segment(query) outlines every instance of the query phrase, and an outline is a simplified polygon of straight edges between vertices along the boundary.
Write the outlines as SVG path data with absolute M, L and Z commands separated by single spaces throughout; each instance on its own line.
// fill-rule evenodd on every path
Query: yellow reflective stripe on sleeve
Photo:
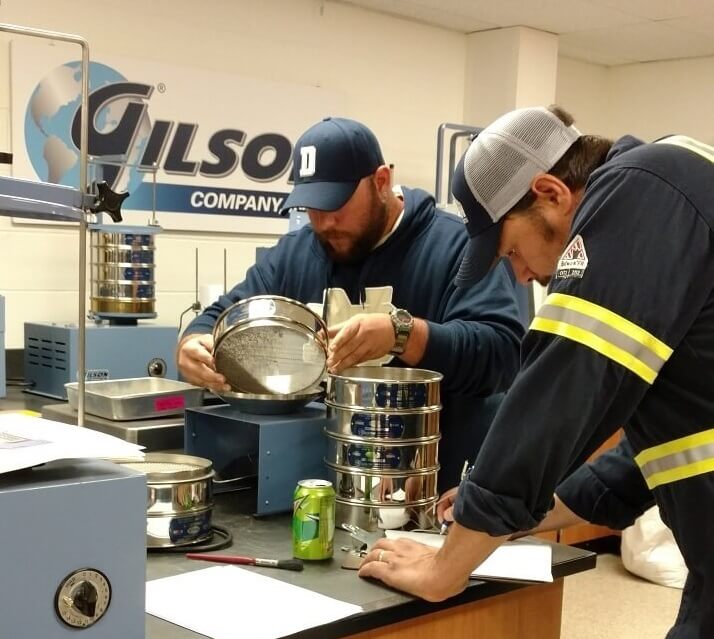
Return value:
M 652 385 L 658 373 L 629 353 L 587 330 L 562 322 L 535 317 L 531 325 L 531 329 L 558 335 L 587 346 L 632 371 L 648 383 Z
M 650 489 L 666 484 L 714 471 L 714 428 L 705 431 L 671 441 L 642 451 L 635 458 Z
M 669 144 L 687 149 L 703 157 L 711 162 L 714 162 L 714 147 L 712 147 L 687 136 L 679 135 L 675 135 L 657 141 L 658 144 Z
M 660 358 L 666 361 L 672 355 L 672 349 L 648 332 L 632 322 L 606 308 L 578 297 L 555 293 L 548 296 L 544 303 L 571 309 L 598 320 L 624 334 L 652 351 Z
M 670 441 L 644 450 L 635 456 L 635 460 L 639 466 L 643 466 L 652 461 L 690 449 L 696 448 L 700 446 L 714 443 L 714 428 Z
M 558 335 L 586 346 L 623 366 L 650 384 L 654 382 L 660 369 L 672 354 L 672 349 L 647 331 L 621 316 L 604 307 L 574 296 L 556 293 L 549 295 L 539 310 L 530 327 L 531 329 Z
M 645 478 L 648 488 L 651 490 L 659 486 L 707 473 L 714 471 L 714 458 L 699 462 L 695 462 L 691 464 L 659 473 L 655 473 Z

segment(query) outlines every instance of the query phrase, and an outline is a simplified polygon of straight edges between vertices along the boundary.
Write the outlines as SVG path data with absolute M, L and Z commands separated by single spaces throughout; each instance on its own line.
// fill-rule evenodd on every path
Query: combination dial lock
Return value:
M 111 600 L 111 586 L 106 576 L 98 570 L 86 568 L 74 572 L 64 578 L 57 590 L 55 601 L 55 609 L 59 617 L 64 623 L 73 628 L 82 629 L 91 626 L 101 619 L 107 610 Z

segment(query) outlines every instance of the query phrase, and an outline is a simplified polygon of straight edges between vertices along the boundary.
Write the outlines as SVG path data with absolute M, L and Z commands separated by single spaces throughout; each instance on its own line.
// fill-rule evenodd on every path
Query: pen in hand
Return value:
M 464 481 L 469 475 L 472 468 L 469 464 L 469 460 L 465 460 L 462 469 L 460 477 L 460 481 Z M 445 519 L 442 523 L 439 532 L 440 535 L 444 535 L 448 532 L 448 528 L 453 522 Z
M 303 562 L 299 559 L 290 559 L 284 560 L 256 558 L 243 556 L 231 555 L 215 555 L 199 553 L 186 553 L 186 559 L 201 560 L 219 563 L 246 565 L 252 565 L 262 567 L 269 567 L 297 571 L 303 571 Z

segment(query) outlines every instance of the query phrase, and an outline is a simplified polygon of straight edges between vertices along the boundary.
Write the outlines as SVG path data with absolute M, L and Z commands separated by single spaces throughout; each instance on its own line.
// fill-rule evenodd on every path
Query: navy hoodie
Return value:
M 507 390 L 518 369 L 520 340 L 524 332 L 519 317 L 513 282 L 505 264 L 500 264 L 479 284 L 470 288 L 457 288 L 453 284 L 468 238 L 460 218 L 435 208 L 434 198 L 422 190 L 404 188 L 404 215 L 395 232 L 359 264 L 332 263 L 309 225 L 284 235 L 276 246 L 266 251 L 248 271 L 245 280 L 209 307 L 188 326 L 184 334 L 210 333 L 220 313 L 235 302 L 259 294 L 281 295 L 306 303 L 322 303 L 325 288 L 343 288 L 354 305 L 362 302 L 367 287 L 393 286 L 393 304 L 428 322 L 429 336 L 424 356 L 417 367 L 442 372 L 440 425 L 441 429 L 439 491 L 457 485 L 464 460 L 475 458 L 501 397 L 489 397 Z M 390 366 L 404 365 L 396 357 Z

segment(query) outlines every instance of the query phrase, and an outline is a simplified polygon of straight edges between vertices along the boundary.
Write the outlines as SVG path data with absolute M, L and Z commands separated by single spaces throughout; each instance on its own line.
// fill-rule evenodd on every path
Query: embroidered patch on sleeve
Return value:
M 582 278 L 588 264 L 588 259 L 583 240 L 580 235 L 576 235 L 566 248 L 560 258 L 556 268 L 555 279 L 559 279 Z

